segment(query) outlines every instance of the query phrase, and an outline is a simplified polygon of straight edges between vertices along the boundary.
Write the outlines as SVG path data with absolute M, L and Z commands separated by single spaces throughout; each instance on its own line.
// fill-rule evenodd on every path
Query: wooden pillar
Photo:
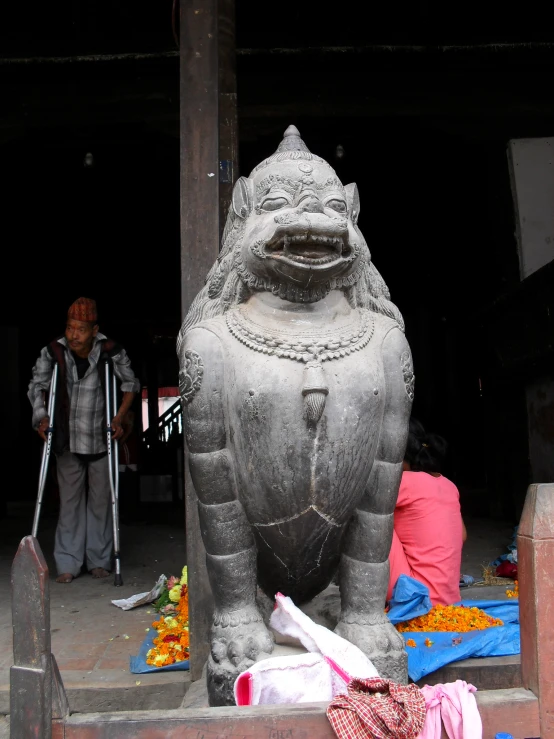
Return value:
M 180 13 L 181 77 L 180 81 L 181 123 L 181 259 L 182 315 L 185 316 L 194 298 L 203 286 L 205 278 L 219 252 L 223 213 L 228 206 L 237 167 L 236 97 L 234 63 L 234 0 L 181 0 Z M 201 539 L 196 497 L 186 463 L 185 484 L 187 550 L 190 596 L 189 616 L 191 655 L 191 679 L 199 679 L 209 651 L 208 635 L 213 605 L 206 569 L 204 547 Z M 219 205 L 222 194 L 225 202 Z
M 554 646 L 552 616 L 554 609 L 554 591 L 552 575 L 552 565 L 554 561 L 554 484 L 537 484 L 529 486 L 518 532 L 518 563 L 521 636 L 521 667 L 524 687 L 532 691 L 539 698 L 540 739 L 554 739 Z
M 219 71 L 219 193 L 219 221 L 220 241 L 222 236 L 228 212 L 231 202 L 233 185 L 238 177 L 238 137 L 237 112 L 236 67 L 235 18 L 235 0 L 219 0 L 218 6 Z
M 49 588 L 49 572 L 38 542 L 34 537 L 27 536 L 21 542 L 13 562 L 11 579 L 12 591 L 13 665 L 10 670 L 10 736 L 19 739 L 51 739 L 54 721 L 55 736 L 61 736 L 59 730 L 69 713 L 67 700 L 57 665 L 51 651 Z

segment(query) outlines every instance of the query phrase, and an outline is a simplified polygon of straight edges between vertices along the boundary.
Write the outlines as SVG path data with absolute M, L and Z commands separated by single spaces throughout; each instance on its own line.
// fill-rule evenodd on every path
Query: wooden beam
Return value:
M 180 0 L 180 29 L 181 183 L 181 280 L 182 314 L 184 318 L 194 298 L 203 286 L 205 278 L 219 252 L 219 71 L 218 34 L 218 0 Z M 204 547 L 201 539 L 196 496 L 185 459 L 185 487 L 187 560 L 190 595 L 189 621 L 190 627 L 191 679 L 199 679 L 208 654 L 208 635 L 212 609 L 210 588 L 207 573 Z
M 14 663 L 10 671 L 10 736 L 25 739 L 40 737 L 50 739 L 52 735 L 52 693 L 53 669 L 56 682 L 54 718 L 66 719 L 68 712 L 67 703 L 57 668 L 51 654 L 49 586 L 49 574 L 47 565 L 37 540 L 28 535 L 21 542 L 13 562 L 11 578 L 12 592 L 13 657 Z
M 175 50 L 168 50 L 157 52 L 148 52 L 101 54 L 79 55 L 54 56 L 44 57 L 39 56 L 27 57 L 4 57 L 0 58 L 0 66 L 30 65 L 49 64 L 68 64 L 97 62 L 142 61 L 147 61 L 170 58 L 175 58 L 179 57 L 179 51 Z
M 554 484 L 536 484 L 529 487 L 518 531 L 517 543 L 520 592 L 521 651 L 521 667 L 524 687 L 531 690 L 539 698 L 540 732 L 528 735 L 551 739 L 554 735 L 554 641 L 551 637 L 552 628 L 551 609 L 554 605 L 554 591 L 552 587 L 551 566 L 554 556 Z
M 110 739 L 114 737 L 134 739 L 198 739 L 202 737 L 241 737 L 245 739 L 257 739 L 262 736 L 271 739 L 334 739 L 335 735 L 326 715 L 326 704 L 322 703 L 245 707 L 232 707 L 163 711 L 134 712 L 111 714 L 75 714 L 65 722 L 65 739 Z M 506 729 L 516 739 L 538 736 L 538 700 L 530 691 L 519 688 L 510 690 L 477 691 L 476 698 L 483 724 L 483 739 L 494 739 L 497 732 Z M 447 736 L 443 729 L 443 738 Z
M 181 255 L 182 315 L 185 316 L 194 298 L 203 285 L 206 275 L 216 258 L 219 250 L 219 176 L 219 137 L 218 122 L 219 100 L 218 67 L 218 0 L 181 0 L 181 17 L 180 21 L 181 37 L 180 91 L 181 143 Z
M 501 52 L 513 52 L 554 51 L 554 42 L 515 42 L 505 43 L 448 44 L 444 45 L 430 44 L 369 44 L 362 46 L 335 46 L 285 47 L 245 47 L 236 49 L 236 53 L 243 56 L 292 55 L 350 54 L 354 56 L 371 53 L 416 53 L 421 54 L 466 53 L 473 54 L 478 53 L 497 54 Z M 13 65 L 64 64 L 78 63 L 132 61 L 146 61 L 154 59 L 173 58 L 179 56 L 179 52 L 174 50 L 162 50 L 157 52 L 138 52 L 51 56 L 11 57 L 0 57 L 0 65 L 8 66 Z
M 234 183 L 238 177 L 238 136 L 237 111 L 236 66 L 235 17 L 235 0 L 219 0 L 218 27 L 219 49 L 219 167 L 220 190 L 219 195 L 220 241 L 222 236 L 228 211 L 231 203 L 232 191 Z
M 232 188 L 238 173 L 238 148 L 235 49 L 235 0 L 181 0 L 181 79 L 180 88 L 181 110 L 181 241 L 182 313 L 184 317 L 218 254 L 226 216 L 231 200 Z M 185 486 L 187 551 L 190 597 L 191 679 L 198 680 L 208 655 L 209 643 L 208 639 L 213 603 L 206 568 L 204 547 L 201 539 L 196 496 L 185 459 Z
M 270 55 L 293 56 L 346 55 L 358 56 L 366 54 L 377 54 L 381 53 L 387 55 L 392 53 L 421 54 L 429 55 L 450 53 L 481 54 L 495 55 L 501 52 L 549 52 L 554 51 L 554 42 L 515 42 L 513 43 L 456 44 L 400 44 L 396 43 L 386 44 L 370 44 L 358 46 L 312 46 L 257 48 L 242 47 L 237 49 L 237 54 L 241 56 L 266 56 Z

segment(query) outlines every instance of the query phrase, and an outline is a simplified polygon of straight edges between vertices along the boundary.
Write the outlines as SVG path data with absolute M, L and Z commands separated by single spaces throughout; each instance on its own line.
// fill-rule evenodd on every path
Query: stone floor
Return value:
M 112 605 L 111 600 L 123 598 L 152 589 L 160 574 L 179 574 L 185 562 L 185 542 L 181 515 L 176 519 L 170 513 L 166 521 L 149 523 L 154 517 L 146 514 L 144 521 L 121 527 L 122 570 L 124 585 L 118 589 L 113 586 L 113 578 L 94 580 L 86 573 L 67 585 L 54 583 L 55 572 L 52 556 L 55 519 L 45 517 L 41 523 L 38 539 L 52 574 L 50 585 L 52 650 L 58 662 L 72 711 L 128 710 L 158 708 L 176 708 L 181 704 L 188 682 L 188 672 L 170 672 L 140 675 L 130 674 L 129 657 L 136 654 L 156 614 L 151 607 L 142 607 L 126 612 Z M 0 714 L 9 712 L 9 668 L 12 662 L 10 572 L 12 560 L 20 540 L 30 530 L 32 510 L 24 507 L 11 510 L 9 518 L 0 521 Z
M 52 648 L 58 662 L 73 712 L 173 708 L 180 706 L 188 686 L 188 673 L 180 672 L 134 675 L 129 672 L 129 656 L 136 654 L 155 615 L 150 607 L 145 606 L 131 611 L 123 611 L 110 603 L 112 599 L 125 597 L 151 589 L 160 574 L 178 574 L 185 562 L 185 544 L 181 510 L 144 511 L 143 519 L 121 527 L 124 587 L 115 589 L 112 578 L 94 581 L 89 575 L 82 575 L 69 585 L 59 585 L 52 580 L 50 584 Z M 10 508 L 10 516 L 0 522 L 0 714 L 9 713 L 9 668 L 12 661 L 11 640 L 10 570 L 12 560 L 20 540 L 31 528 L 32 507 Z M 463 572 L 480 579 L 483 566 L 505 551 L 513 532 L 511 526 L 488 519 L 466 521 L 469 537 L 463 554 Z M 44 516 L 38 539 L 53 574 L 52 552 L 55 518 Z M 505 587 L 485 589 L 473 587 L 463 591 L 463 598 L 504 597 Z
M 468 533 L 468 538 L 462 552 L 462 573 L 472 575 L 476 580 L 481 578 L 483 574 L 483 567 L 488 565 L 500 555 L 507 552 L 507 546 L 511 542 L 514 532 L 514 526 L 505 522 L 488 518 L 486 519 L 466 519 L 465 523 Z

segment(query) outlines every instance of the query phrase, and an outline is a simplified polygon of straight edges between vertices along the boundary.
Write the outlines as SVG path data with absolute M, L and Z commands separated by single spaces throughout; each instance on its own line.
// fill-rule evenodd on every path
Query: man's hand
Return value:
M 50 423 L 48 415 L 39 421 L 40 422 L 36 430 L 39 435 L 46 443 L 47 437 L 46 433 Z
M 112 432 L 112 440 L 116 440 L 120 439 L 123 435 L 124 431 L 122 426 L 121 417 L 117 414 L 113 419 L 111 424 Z

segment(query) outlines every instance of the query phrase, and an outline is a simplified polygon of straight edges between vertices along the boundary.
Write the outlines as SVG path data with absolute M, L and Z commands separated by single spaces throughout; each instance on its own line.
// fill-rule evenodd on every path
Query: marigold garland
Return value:
M 188 597 L 187 568 L 184 566 L 181 579 L 170 578 L 169 598 L 175 606 L 172 615 L 161 615 L 159 620 L 152 623 L 158 634 L 153 641 L 153 647 L 148 651 L 146 659 L 147 664 L 158 667 L 162 667 L 189 659 L 190 653 L 189 631 L 188 624 L 189 616 Z
M 483 611 L 475 607 L 434 605 L 426 615 L 422 616 L 397 624 L 396 627 L 399 632 L 452 632 L 465 633 L 470 631 L 483 630 L 491 627 L 503 625 L 503 621 L 490 617 Z
M 508 589 L 506 590 L 506 594 L 508 598 L 518 598 L 519 596 L 519 587 L 518 580 L 514 580 L 514 588 L 512 589 Z

